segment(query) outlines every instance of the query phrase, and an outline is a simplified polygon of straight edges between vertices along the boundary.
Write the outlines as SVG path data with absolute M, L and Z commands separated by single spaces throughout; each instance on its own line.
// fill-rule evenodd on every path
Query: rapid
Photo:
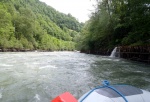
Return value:
M 64 92 L 68 91 L 73 94 L 77 99 L 84 94 L 84 93 L 93 88 L 100 85 L 102 80 L 109 80 L 113 84 L 127 84 L 131 85 L 150 91 L 150 65 L 129 61 L 123 59 L 104 56 L 96 55 L 85 54 L 77 52 L 67 52 L 62 52 L 1 52 L 0 55 L 0 102 L 48 102 L 60 94 Z

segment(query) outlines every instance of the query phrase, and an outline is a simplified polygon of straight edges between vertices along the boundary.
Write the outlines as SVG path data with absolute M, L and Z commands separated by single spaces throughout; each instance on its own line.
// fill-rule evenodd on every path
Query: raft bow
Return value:
M 150 92 L 137 88 L 133 86 L 127 85 L 110 85 L 109 81 L 105 80 L 104 79 L 102 87 L 101 85 L 93 89 L 86 93 L 78 100 L 76 98 L 75 99 L 73 95 L 68 92 L 66 92 L 58 96 L 51 101 L 52 102 L 150 102 Z

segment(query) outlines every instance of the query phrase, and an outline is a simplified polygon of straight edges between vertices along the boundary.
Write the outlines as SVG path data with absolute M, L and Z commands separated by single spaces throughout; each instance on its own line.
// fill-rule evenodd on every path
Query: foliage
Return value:
M 80 47 L 80 49 L 87 50 L 94 50 L 96 51 L 102 48 L 112 48 L 116 46 L 127 45 L 141 45 L 150 44 L 149 40 L 150 38 L 150 28 L 149 30 L 150 24 L 150 1 L 148 0 L 97 0 L 97 7 L 95 11 L 88 22 L 86 22 L 85 26 L 81 32 L 80 38 L 82 41 L 78 43 L 78 47 Z
M 57 50 L 74 50 L 75 48 L 75 44 L 74 39 L 78 34 L 82 28 L 83 24 L 78 22 L 71 14 L 66 15 L 57 11 L 53 8 L 37 0 L 1 0 L 0 3 L 0 38 L 1 36 L 0 43 L 0 49 L 13 49 L 13 48 L 22 50 L 23 49 L 31 49 L 29 50 L 35 49 L 48 50 L 52 51 Z

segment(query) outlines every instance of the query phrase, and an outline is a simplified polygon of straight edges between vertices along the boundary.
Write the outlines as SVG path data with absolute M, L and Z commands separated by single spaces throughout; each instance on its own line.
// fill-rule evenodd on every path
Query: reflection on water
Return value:
M 0 102 L 49 102 L 51 99 L 64 92 L 67 91 L 71 92 L 77 99 L 83 94 L 92 88 L 101 84 L 101 81 L 106 79 L 111 81 L 112 84 L 122 83 L 133 85 L 137 87 L 145 89 L 150 91 L 150 66 L 133 62 L 129 62 L 125 60 L 99 56 L 93 55 L 83 54 L 75 52 L 28 52 L 24 53 L 0 53 Z

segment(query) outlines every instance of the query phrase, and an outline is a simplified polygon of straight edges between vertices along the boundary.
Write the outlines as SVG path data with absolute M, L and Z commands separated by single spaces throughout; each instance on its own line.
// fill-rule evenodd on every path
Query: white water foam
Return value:
M 14 65 L 4 64 L 0 64 L 0 66 L 6 67 L 10 67 Z
M 52 68 L 54 69 L 57 68 L 55 65 L 45 65 L 47 66 L 43 66 L 39 68 L 39 69 Z
M 40 101 L 39 95 L 37 94 L 33 97 L 38 101 Z
M 41 63 L 35 62 L 32 63 L 35 65 L 37 65 Z
M 117 47 L 115 47 L 112 52 L 110 56 L 111 57 L 115 57 L 116 55 L 116 53 Z
M 2 93 L 0 93 L 0 100 L 2 97 Z

